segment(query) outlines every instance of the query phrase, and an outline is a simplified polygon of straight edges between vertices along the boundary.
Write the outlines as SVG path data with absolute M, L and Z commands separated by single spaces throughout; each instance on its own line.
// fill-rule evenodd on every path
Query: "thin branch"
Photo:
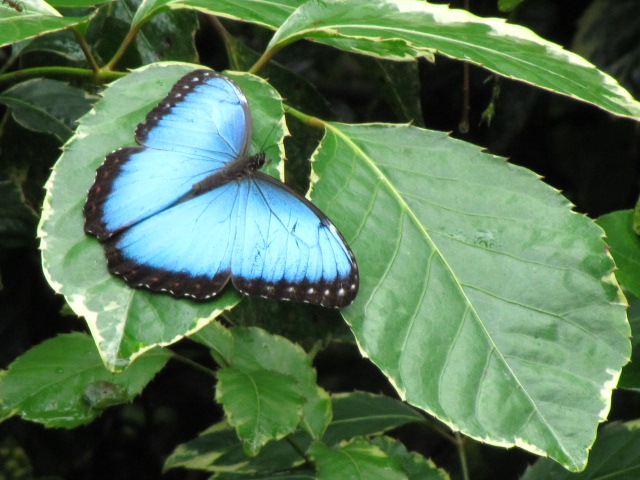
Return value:
M 135 38 L 143 23 L 141 23 L 136 25 L 131 27 L 131 28 L 123 40 L 115 54 L 113 56 L 101 70 L 101 73 L 110 72 L 121 59 L 124 55 L 126 51 Z
M 256 62 L 248 71 L 250 73 L 255 74 L 268 63 L 278 50 L 275 49 L 265 51 L 262 55 Z
M 326 123 L 322 120 L 316 117 L 307 115 L 292 107 L 285 104 L 283 107 L 285 112 L 292 115 L 305 124 L 314 128 L 322 129 L 326 129 Z
M 71 28 L 85 56 L 93 71 L 97 73 L 100 69 L 98 64 L 90 49 L 90 47 L 86 40 L 86 36 L 77 28 Z
M 127 74 L 123 72 L 99 72 L 97 76 L 95 72 L 89 69 L 83 68 L 54 66 L 56 67 L 41 67 L 29 68 L 4 74 L 0 74 L 0 85 L 7 83 L 16 83 L 28 79 L 42 77 L 50 78 L 79 79 L 84 79 L 94 81 L 104 82 L 117 79 Z
M 462 472 L 462 477 L 464 480 L 468 480 L 470 479 L 467 460 L 466 456 L 465 443 L 465 438 L 461 436 L 459 432 L 454 433 L 456 439 L 455 443 L 459 458 Z
M 173 351 L 171 351 L 172 357 L 177 360 L 190 366 L 202 372 L 211 377 L 216 378 L 215 371 L 212 370 L 196 362 Z

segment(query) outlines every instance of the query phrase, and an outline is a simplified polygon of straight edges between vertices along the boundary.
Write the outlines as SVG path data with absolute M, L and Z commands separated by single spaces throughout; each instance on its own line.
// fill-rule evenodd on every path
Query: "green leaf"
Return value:
M 301 347 L 280 336 L 270 334 L 264 330 L 257 328 L 234 328 L 230 330 L 234 338 L 229 339 L 229 335 L 223 332 L 224 326 L 211 324 L 201 333 L 195 334 L 194 339 L 212 348 L 214 358 L 221 358 L 221 365 L 231 367 L 245 373 L 267 370 L 285 375 L 294 379 L 299 393 L 304 398 L 303 419 L 303 427 L 315 438 L 320 438 L 329 424 L 332 415 L 330 398 L 326 392 L 316 385 L 316 374 L 311 364 L 311 360 Z
M 165 464 L 165 469 L 181 467 L 212 472 L 257 473 L 284 471 L 301 464 L 304 460 L 298 452 L 307 450 L 313 439 L 305 432 L 300 430 L 284 439 L 267 443 L 255 457 L 249 457 L 245 452 L 235 432 L 225 422 L 211 427 L 194 439 L 179 446 L 167 460 Z M 374 435 L 413 422 L 423 420 L 422 416 L 406 405 L 396 400 L 387 397 L 359 392 L 338 395 L 333 398 L 333 418 L 323 438 L 323 442 L 331 445 L 360 436 Z M 213 323 L 200 331 L 206 334 Z M 203 336 L 199 331 L 196 337 Z
M 317 466 L 318 473 L 317 480 L 340 480 L 344 479 L 357 480 L 366 480 L 382 478 L 386 480 L 400 480 L 409 478 L 403 472 L 398 462 L 394 459 L 389 458 L 380 448 L 362 440 L 358 440 L 338 447 L 331 448 L 318 442 L 313 445 L 310 450 Z
M 527 469 L 521 480 L 545 480 L 549 479 L 558 480 L 599 479 L 634 480 L 640 477 L 640 423 L 636 421 L 623 424 L 617 422 L 607 425 L 601 430 L 590 454 L 589 462 L 585 470 L 578 474 L 569 473 L 559 465 L 547 459 L 541 458 L 532 466 Z
M 508 12 L 513 10 L 523 2 L 525 0 L 498 0 L 498 6 L 499 10 L 504 12 Z
M 235 427 L 239 437 L 243 440 L 245 450 L 248 455 L 255 456 L 268 441 L 282 438 L 294 431 L 300 420 L 302 412 L 303 399 L 293 378 L 270 370 L 254 370 L 248 373 L 240 369 L 232 368 L 223 368 L 217 372 L 218 382 L 215 399 L 222 404 L 230 424 Z
M 0 103 L 9 107 L 15 120 L 25 128 L 34 131 L 53 134 L 62 142 L 66 141 L 73 133 L 75 126 L 75 121 L 90 110 L 92 104 L 96 101 L 97 97 L 88 95 L 82 90 L 59 81 L 47 79 L 33 79 L 18 84 L 2 93 L 0 97 Z
M 4 249 L 28 246 L 32 244 L 35 238 L 35 230 L 37 222 L 37 216 L 34 210 L 28 206 L 22 193 L 18 186 L 12 182 L 8 181 L 0 181 L 0 249 Z
M 270 334 L 264 330 L 257 328 L 233 328 L 235 350 L 231 364 L 236 368 L 246 372 L 251 372 L 261 369 L 265 369 L 286 375 L 294 379 L 300 393 L 304 399 L 302 426 L 315 438 L 321 438 L 332 417 L 331 401 L 327 393 L 316 384 L 316 373 L 311 364 L 311 360 L 301 347 L 280 336 Z
M 14 361 L 0 379 L 0 418 L 4 419 L 16 414 L 49 427 L 62 427 L 71 428 L 88 423 L 96 418 L 106 406 L 131 401 L 167 362 L 169 356 L 163 349 L 151 352 L 139 359 L 126 372 L 115 374 L 105 369 L 91 337 L 80 332 L 58 336 L 34 347 Z
M 387 103 L 395 113 L 398 122 L 409 123 L 418 126 L 424 126 L 420 100 L 420 84 L 418 68 L 418 62 L 400 62 L 386 61 L 375 58 L 364 57 L 360 56 L 359 60 L 365 72 L 369 72 L 369 76 L 378 80 L 380 92 Z
M 333 419 L 322 439 L 324 443 L 331 445 L 360 436 L 368 436 L 382 433 L 391 429 L 413 422 L 421 422 L 425 419 L 417 412 L 407 405 L 390 397 L 362 392 L 346 393 L 333 396 Z
M 444 470 L 438 469 L 433 462 L 414 452 L 409 452 L 403 444 L 396 440 L 389 437 L 384 436 L 375 438 L 371 442 L 374 446 L 378 447 L 390 458 L 394 460 L 399 464 L 409 480 L 448 480 L 450 478 Z
M 220 366 L 224 367 L 231 366 L 233 361 L 234 347 L 234 337 L 230 330 L 217 321 L 212 321 L 204 327 L 190 336 L 194 340 L 204 345 L 209 348 L 214 359 Z
M 640 104 L 610 76 L 602 72 L 583 58 L 541 38 L 525 27 L 507 23 L 502 19 L 477 17 L 466 11 L 415 0 L 326 0 L 319 2 L 307 2 L 292 14 L 273 36 L 267 48 L 277 50 L 295 41 L 310 39 L 354 52 L 398 60 L 403 60 L 438 53 L 478 65 L 510 78 L 517 79 L 551 91 L 590 103 L 617 115 L 640 119 Z
M 282 471 L 303 463 L 304 460 L 292 445 L 296 445 L 301 451 L 305 451 L 311 443 L 309 435 L 304 432 L 297 432 L 287 437 L 287 441 L 283 440 L 273 441 L 266 444 L 255 457 L 249 457 L 245 451 L 234 429 L 230 428 L 226 423 L 222 422 L 212 426 L 190 441 L 178 446 L 165 462 L 164 470 L 180 467 L 211 472 L 232 472 L 236 474 L 246 473 L 250 474 Z
M 5 2 L 0 3 L 0 47 L 30 38 L 66 28 L 88 21 L 95 13 L 82 17 L 64 17 L 47 3 L 39 0 L 15 0 L 22 7 L 22 11 L 17 11 Z
M 623 287 L 629 290 L 636 296 L 640 297 L 640 238 L 633 230 L 634 210 L 622 210 L 601 216 L 596 222 L 605 230 L 607 237 L 607 242 L 611 247 L 611 254 L 615 261 L 618 268 L 616 272 L 616 277 Z
M 207 0 L 151 0 L 143 3 L 133 19 L 134 26 L 144 22 L 153 16 L 170 9 L 191 8 L 209 14 L 258 24 L 270 28 L 275 29 L 299 6 L 306 0 L 245 0 L 241 2 L 234 0 L 221 0 L 214 2 Z
M 632 390 L 640 392 L 640 303 L 640 299 L 631 294 L 628 297 L 629 304 L 628 315 L 632 333 L 631 340 L 633 349 L 630 362 L 624 367 L 617 387 Z
M 314 471 L 306 469 L 298 469 L 296 470 L 276 473 L 262 472 L 255 474 L 247 474 L 223 473 L 215 476 L 215 480 L 257 480 L 261 479 L 274 480 L 316 480 L 316 475 Z
M 166 63 L 142 68 L 115 82 L 105 91 L 102 99 L 91 112 L 81 119 L 75 135 L 67 144 L 49 179 L 39 230 L 45 275 L 56 292 L 63 294 L 76 314 L 85 317 L 106 365 L 111 369 L 123 368 L 137 356 L 157 345 L 168 345 L 199 329 L 222 312 L 236 304 L 241 296 L 229 288 L 213 301 L 205 303 L 177 299 L 141 289 L 133 290 L 122 281 L 108 273 L 102 245 L 96 239 L 84 235 L 82 209 L 86 199 L 86 193 L 93 182 L 96 170 L 108 153 L 122 146 L 133 145 L 135 128 L 168 92 L 177 80 L 197 66 Z M 266 170 L 270 173 L 280 173 L 282 140 L 285 134 L 281 101 L 278 95 L 266 82 L 252 75 L 229 73 L 240 85 L 249 99 L 253 114 L 253 132 L 256 145 L 270 144 L 279 146 L 270 150 L 271 162 Z
M 480 148 L 440 134 L 409 126 L 331 124 L 313 162 L 318 181 L 314 186 L 312 199 L 332 218 L 354 250 L 360 269 L 360 293 L 354 304 L 342 311 L 356 336 L 360 349 L 389 377 L 402 398 L 466 434 L 495 445 L 518 446 L 535 453 L 545 453 L 574 470 L 585 465 L 588 448 L 594 440 L 597 424 L 604 419 L 610 407 L 610 395 L 630 352 L 624 299 L 612 274 L 613 260 L 606 254 L 601 229 L 585 216 L 572 213 L 569 202 L 527 170 L 509 164 L 500 158 L 482 153 Z

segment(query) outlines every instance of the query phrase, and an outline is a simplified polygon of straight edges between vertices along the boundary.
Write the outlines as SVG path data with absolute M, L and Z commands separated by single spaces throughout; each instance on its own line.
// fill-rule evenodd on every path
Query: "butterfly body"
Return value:
M 219 293 L 230 280 L 239 291 L 252 295 L 314 303 L 331 307 L 344 307 L 353 301 L 358 289 L 358 273 L 355 259 L 342 235 L 319 209 L 279 181 L 259 171 L 265 161 L 264 153 L 248 156 L 251 134 L 251 120 L 248 103 L 238 86 L 228 78 L 211 71 L 195 70 L 177 82 L 165 100 L 152 110 L 136 131 L 136 139 L 140 146 L 123 148 L 110 154 L 98 170 L 84 209 L 85 231 L 103 242 L 110 272 L 123 278 L 129 285 L 196 299 L 207 299 Z

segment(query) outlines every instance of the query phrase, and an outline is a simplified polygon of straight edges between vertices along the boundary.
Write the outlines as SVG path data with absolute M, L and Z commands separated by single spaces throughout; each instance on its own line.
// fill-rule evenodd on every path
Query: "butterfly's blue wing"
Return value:
M 355 259 L 345 240 L 328 218 L 315 206 L 277 180 L 258 171 L 243 180 L 239 194 L 237 211 L 242 213 L 239 218 L 231 268 L 233 285 L 244 293 L 272 298 L 307 302 L 332 307 L 344 307 L 352 302 L 358 292 L 359 278 Z
M 256 171 L 264 161 L 264 154 L 247 157 L 251 134 L 251 118 L 246 98 L 232 80 L 214 72 L 198 69 L 179 80 L 164 101 L 151 111 L 136 131 L 136 139 L 141 146 L 124 148 L 110 154 L 98 171 L 85 206 L 85 230 L 103 242 L 110 272 L 122 277 L 131 287 L 143 286 L 155 291 L 165 291 L 175 296 L 205 299 L 218 294 L 231 279 L 236 288 L 247 294 L 314 303 L 332 307 L 344 307 L 352 302 L 358 290 L 358 272 L 354 257 L 342 236 L 325 215 L 312 204 L 275 179 Z
M 218 293 L 227 283 L 231 275 L 231 259 L 236 236 L 238 184 L 234 182 L 225 185 L 163 211 L 144 220 L 104 242 L 110 271 L 126 280 L 133 287 L 144 286 L 156 291 L 165 291 L 179 297 L 186 296 L 198 299 L 206 299 Z
M 251 137 L 251 121 L 247 100 L 237 85 L 224 76 L 208 70 L 194 70 L 176 83 L 167 97 L 147 115 L 145 123 L 139 125 L 136 131 L 136 139 L 141 146 L 120 149 L 108 155 L 103 165 L 98 169 L 95 182 L 90 190 L 84 210 L 86 231 L 104 240 L 146 218 L 164 210 L 184 198 L 198 182 L 222 169 L 229 163 L 247 155 Z
M 111 272 L 123 277 L 129 284 L 201 299 L 211 297 L 220 291 L 230 278 L 235 287 L 245 293 L 275 299 L 285 299 L 319 304 L 331 307 L 344 307 L 352 302 L 358 290 L 358 272 L 355 260 L 345 241 L 333 224 L 317 208 L 272 177 L 257 172 L 250 176 L 227 184 L 157 214 L 128 229 L 120 235 L 108 241 L 106 250 Z

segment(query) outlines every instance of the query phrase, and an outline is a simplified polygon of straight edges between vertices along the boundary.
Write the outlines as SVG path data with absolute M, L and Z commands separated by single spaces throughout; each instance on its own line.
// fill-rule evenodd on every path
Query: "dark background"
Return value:
M 491 124 L 481 123 L 481 114 L 490 103 L 496 78 L 482 68 L 470 67 L 470 109 L 468 134 L 458 131 L 462 108 L 463 65 L 439 56 L 435 64 L 420 59 L 418 67 L 421 118 L 404 118 L 386 102 L 386 87 L 379 69 L 366 59 L 310 43 L 300 43 L 284 50 L 275 60 L 315 84 L 325 101 L 306 112 L 348 122 L 413 122 L 426 128 L 452 132 L 458 138 L 480 145 L 542 175 L 548 183 L 560 190 L 576 205 L 575 209 L 594 218 L 614 210 L 632 208 L 638 197 L 640 142 L 638 123 L 615 117 L 597 108 L 517 82 L 502 78 Z M 130 479 L 160 478 L 163 460 L 177 446 L 221 418 L 221 409 L 213 403 L 214 386 L 204 374 L 171 362 L 132 404 L 110 408 L 92 424 L 72 430 L 50 429 L 14 417 L 0 425 L 0 478 Z M 496 1 L 471 0 L 471 11 L 481 16 L 504 16 L 535 31 L 542 37 L 577 52 L 617 78 L 636 98 L 640 98 L 640 4 L 637 0 L 583 1 L 528 0 L 516 11 L 506 15 L 497 11 Z M 33 240 L 26 246 L 0 251 L 0 271 L 4 289 L 0 293 L 0 367 L 4 368 L 32 346 L 58 333 L 86 329 L 83 321 L 68 313 L 60 296 L 54 295 L 42 275 L 34 225 Z M 359 390 L 394 395 L 393 390 L 376 368 L 360 358 L 357 348 L 349 342 L 339 342 L 319 354 L 315 363 L 321 385 L 333 392 Z M 467 441 L 473 479 L 517 479 L 535 457 L 514 449 L 508 451 Z M 394 433 L 410 448 L 418 451 L 455 475 L 459 468 L 455 449 L 432 430 L 408 426 Z M 51 154 L 47 159 L 40 154 L 31 167 L 41 181 L 29 195 L 42 201 L 44 180 L 60 151 L 53 138 L 24 130 L 8 119 L 0 148 L 6 154 L 12 153 L 14 135 L 33 136 L 32 144 L 47 147 Z M 197 40 L 202 63 L 220 70 L 229 66 L 211 22 L 202 21 Z M 235 37 L 260 52 L 271 34 L 251 25 L 223 22 Z M 615 391 L 611 419 L 637 418 L 640 410 L 637 396 Z M 188 339 L 175 347 L 181 354 L 214 368 L 207 351 Z M 209 476 L 198 472 L 170 471 L 164 478 L 202 479 Z M 304 164 L 292 161 L 291 183 L 304 183 Z M 320 308 L 314 314 L 317 322 L 337 320 Z M 18 154 L 27 158 L 34 153 L 22 150 Z M 462 2 L 453 1 L 451 6 L 460 7 Z

